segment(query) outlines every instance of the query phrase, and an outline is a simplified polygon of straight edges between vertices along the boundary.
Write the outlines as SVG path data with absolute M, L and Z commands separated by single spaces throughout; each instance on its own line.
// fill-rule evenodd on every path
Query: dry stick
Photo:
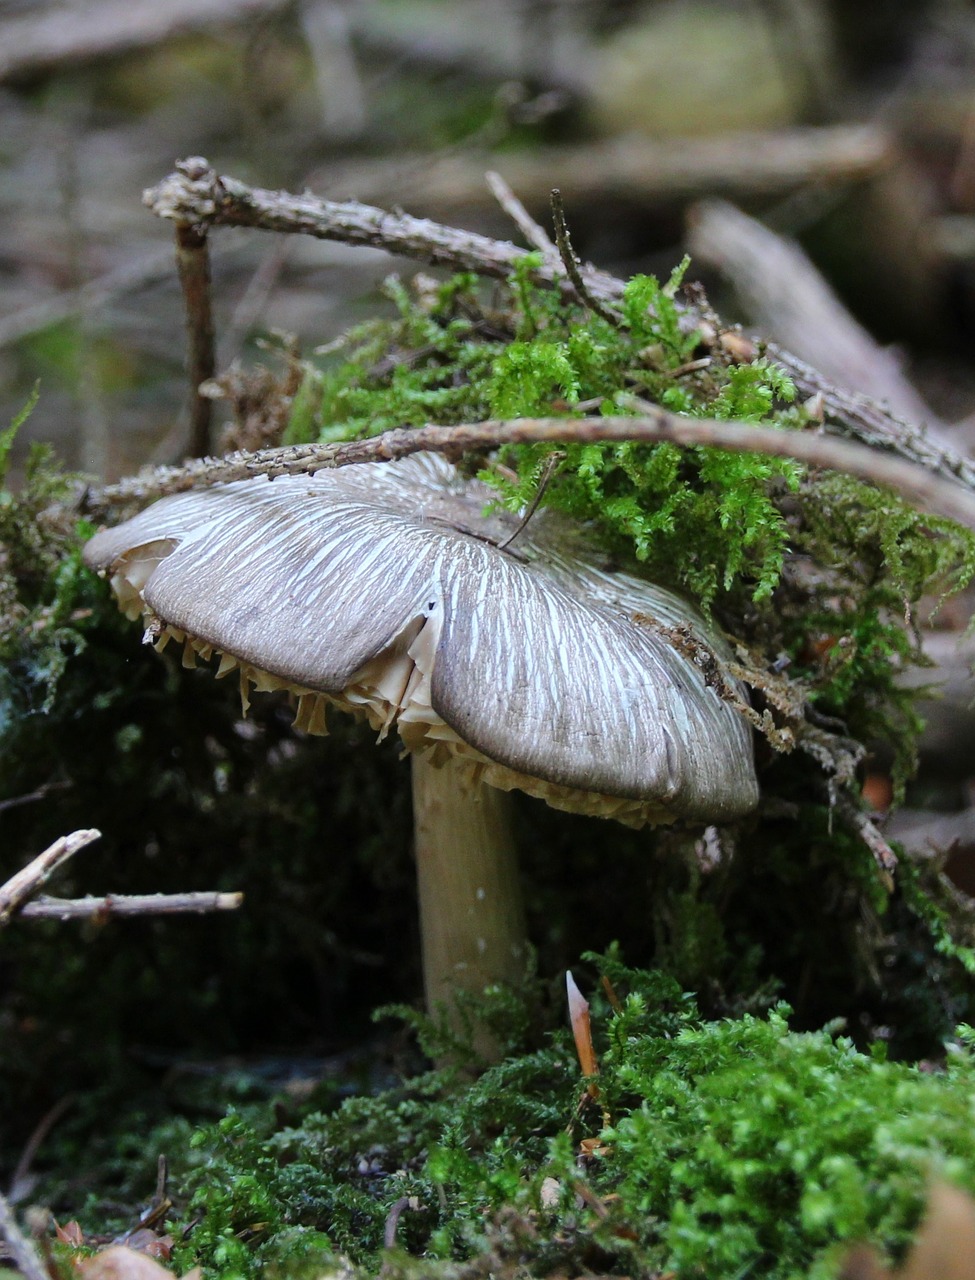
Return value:
M 485 175 L 486 182 L 501 207 L 512 219 L 528 243 L 548 257 L 553 258 L 558 256 L 558 251 L 545 230 L 530 216 L 524 206 L 501 175 L 494 171 L 488 171 Z
M 100 838 L 101 833 L 95 829 L 84 829 L 60 838 L 0 887 L 0 926 L 7 924 L 12 916 L 28 901 L 61 865 L 82 848 Z
M 44 783 L 31 792 L 8 798 L 0 801 L 0 813 L 25 804 L 36 802 L 47 797 L 52 791 L 69 789 L 73 784 L 68 780 L 62 780 Z
M 907 420 L 938 426 L 937 419 L 905 375 L 892 351 L 883 347 L 852 316 L 800 246 L 723 200 L 700 201 L 688 214 L 688 249 L 695 261 L 713 264 L 731 281 L 752 320 L 761 330 L 775 335 L 814 365 L 823 375 L 870 396 Z
M 393 213 L 354 201 L 334 202 L 307 193 L 299 195 L 251 187 L 230 177 L 218 176 L 203 157 L 191 157 L 178 163 L 176 171 L 143 195 L 143 203 L 160 217 L 206 228 L 214 226 L 236 226 L 271 231 L 307 234 L 317 238 L 385 250 L 457 270 L 465 270 L 505 279 L 527 252 L 511 244 L 400 213 Z M 537 274 L 541 282 L 554 283 L 562 271 L 556 265 Z M 604 276 L 603 288 L 611 288 L 612 277 Z
M 62 899 L 43 896 L 24 905 L 18 913 L 18 919 L 53 919 L 63 921 L 96 917 L 101 919 L 147 915 L 199 914 L 238 909 L 244 900 L 241 892 L 205 892 L 170 894 L 130 895 L 110 895 L 77 899 Z M 7 922 L 0 919 L 0 924 Z
M 403 1212 L 410 1208 L 410 1197 L 404 1196 L 398 1199 L 391 1207 L 387 1216 L 384 1231 L 384 1249 L 391 1250 L 396 1244 L 396 1237 L 399 1220 Z
M 211 448 L 212 400 L 200 394 L 200 386 L 215 375 L 215 343 L 211 299 L 211 275 L 206 229 L 194 224 L 176 223 L 176 255 L 178 272 L 185 303 L 189 353 L 188 361 L 191 396 L 190 454 L 195 457 L 205 457 Z
M 20 1230 L 6 1198 L 0 1192 L 0 1236 L 5 1240 L 16 1267 L 27 1280 L 51 1280 L 31 1241 Z
M 897 855 L 877 827 L 869 814 L 858 808 L 857 799 L 848 791 L 841 791 L 837 797 L 836 806 L 839 818 L 866 847 L 870 852 L 882 874 L 884 884 L 889 890 L 893 889 L 893 875 L 897 868 L 898 860 Z
M 31 1133 L 23 1149 L 11 1176 L 8 1197 L 10 1203 L 15 1204 L 26 1196 L 32 1188 L 26 1185 L 34 1158 L 45 1139 L 57 1122 L 74 1103 L 76 1095 L 70 1093 L 63 1096 L 44 1114 Z
M 975 493 L 912 462 L 816 431 L 795 431 L 708 419 L 689 419 L 659 408 L 638 417 L 611 416 L 574 419 L 563 417 L 488 421 L 451 427 L 398 428 L 369 439 L 344 443 L 302 445 L 194 461 L 180 467 L 159 468 L 89 492 L 84 505 L 89 513 L 103 512 L 116 505 L 138 502 L 209 485 L 266 475 L 271 478 L 372 461 L 390 461 L 423 451 L 437 451 L 455 457 L 466 452 L 490 451 L 514 443 L 628 441 L 697 446 L 794 458 L 810 465 L 845 472 L 868 482 L 891 487 L 915 504 L 975 529 Z
M 546 458 L 543 470 L 538 480 L 535 493 L 523 514 L 519 523 L 512 533 L 502 541 L 497 544 L 499 550 L 506 550 L 511 544 L 527 527 L 538 508 L 550 481 L 560 463 L 565 460 L 565 453 L 561 451 L 554 451 Z
M 531 151 L 489 155 L 471 148 L 472 139 L 465 139 L 463 151 L 402 153 L 394 159 L 363 159 L 343 162 L 332 156 L 322 175 L 332 189 L 367 199 L 394 192 L 400 202 L 422 198 L 425 207 L 441 211 L 468 210 L 481 196 L 486 163 L 503 164 L 506 181 L 527 201 L 546 202 L 552 186 L 559 186 L 572 206 L 604 207 L 625 202 L 642 207 L 722 195 L 742 201 L 759 196 L 761 203 L 811 188 L 839 199 L 851 184 L 872 182 L 896 164 L 896 147 L 890 135 L 876 125 L 830 126 L 725 133 L 709 137 L 639 138 L 634 135 L 579 144 L 548 145 Z
M 507 278 L 527 253 L 512 244 L 354 202 L 334 202 L 307 194 L 297 195 L 251 187 L 230 177 L 219 177 L 203 158 L 196 157 L 178 164 L 177 171 L 144 194 L 143 200 L 157 215 L 172 220 L 209 226 L 245 226 L 263 230 L 298 233 L 381 249 L 456 270 L 470 271 L 496 278 Z M 870 399 L 832 386 L 818 372 L 788 352 L 769 344 L 765 350 L 790 374 L 803 398 L 821 395 L 828 431 L 850 435 L 864 444 L 900 455 L 943 477 L 954 478 L 975 491 L 975 463 L 925 436 L 924 431 L 902 422 Z M 601 302 L 615 303 L 622 297 L 624 282 L 589 266 L 582 271 L 588 293 Z M 528 275 L 538 283 L 562 285 L 561 266 L 553 261 L 544 261 Z

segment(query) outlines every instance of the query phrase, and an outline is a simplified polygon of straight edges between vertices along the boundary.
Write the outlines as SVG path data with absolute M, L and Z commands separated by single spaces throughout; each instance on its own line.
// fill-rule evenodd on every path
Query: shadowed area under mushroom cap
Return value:
M 519 787 L 560 806 L 637 822 L 685 817 L 718 822 L 746 813 L 757 801 L 750 731 L 738 713 L 706 686 L 700 672 L 639 616 L 650 616 L 669 626 L 684 621 L 721 652 L 698 613 L 679 596 L 641 580 L 601 569 L 598 553 L 580 544 L 579 529 L 543 512 L 506 552 L 496 547 L 518 524 L 505 513 L 482 514 L 496 495 L 435 456 L 322 471 L 314 476 L 245 481 L 164 499 L 125 524 L 97 535 L 85 550 L 88 564 L 110 571 L 123 605 L 148 608 L 162 631 L 191 638 L 197 651 L 229 654 L 259 687 L 262 673 L 304 695 L 319 693 L 386 729 L 394 721 L 411 750 L 458 753 L 495 787 Z

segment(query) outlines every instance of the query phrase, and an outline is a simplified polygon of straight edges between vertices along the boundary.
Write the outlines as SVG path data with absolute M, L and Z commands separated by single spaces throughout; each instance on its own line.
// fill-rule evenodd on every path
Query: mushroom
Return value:
M 739 818 L 758 802 L 750 730 L 738 712 L 707 685 L 704 674 L 651 621 L 686 629 L 720 654 L 726 651 L 698 612 L 680 596 L 642 579 L 606 569 L 580 526 L 544 510 L 522 531 L 515 516 L 489 507 L 497 495 L 480 481 L 465 479 L 438 455 L 418 455 L 401 461 L 355 465 L 304 476 L 250 479 L 164 498 L 127 522 L 95 535 L 85 550 L 86 563 L 108 574 L 123 610 L 148 621 L 145 639 L 161 649 L 171 639 L 184 645 L 184 665 L 216 659 L 218 677 L 237 672 L 245 711 L 251 690 L 289 689 L 297 700 L 296 727 L 322 734 L 332 706 L 367 718 L 382 739 L 394 726 L 412 759 L 415 835 L 426 999 L 431 1009 L 457 991 L 521 978 L 525 957 L 525 931 L 506 792 L 517 788 L 560 809 L 614 818 L 633 827 L 683 818 L 713 823 Z

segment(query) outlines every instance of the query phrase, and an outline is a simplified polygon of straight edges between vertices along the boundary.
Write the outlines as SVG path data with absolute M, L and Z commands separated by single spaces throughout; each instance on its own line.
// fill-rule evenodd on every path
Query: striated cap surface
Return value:
M 123 609 L 149 617 L 151 638 L 185 642 L 189 659 L 221 655 L 219 674 L 238 669 L 243 690 L 288 687 L 299 697 L 298 727 L 323 732 L 328 704 L 366 715 L 383 735 L 394 723 L 409 750 L 460 755 L 479 778 L 503 789 L 520 788 L 558 807 L 610 816 L 631 824 L 684 817 L 717 822 L 743 815 L 758 802 L 750 729 L 740 715 L 705 684 L 702 674 L 646 620 L 687 625 L 720 653 L 725 651 L 694 608 L 676 594 L 635 577 L 605 570 L 577 527 L 542 512 L 506 551 L 498 547 L 519 523 L 505 512 L 483 514 L 496 495 L 434 455 L 346 467 L 306 477 L 249 480 L 165 498 L 123 525 L 95 535 L 85 550 L 86 563 L 109 574 Z

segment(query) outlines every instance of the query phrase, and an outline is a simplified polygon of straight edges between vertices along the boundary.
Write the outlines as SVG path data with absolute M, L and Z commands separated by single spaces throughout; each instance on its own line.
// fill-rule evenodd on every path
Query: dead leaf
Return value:
M 84 1234 L 80 1225 L 75 1219 L 62 1226 L 55 1221 L 56 1239 L 75 1248 L 84 1246 Z
M 146 1254 L 121 1245 L 113 1245 L 78 1264 L 78 1271 L 84 1280 L 173 1280 L 174 1274 Z

